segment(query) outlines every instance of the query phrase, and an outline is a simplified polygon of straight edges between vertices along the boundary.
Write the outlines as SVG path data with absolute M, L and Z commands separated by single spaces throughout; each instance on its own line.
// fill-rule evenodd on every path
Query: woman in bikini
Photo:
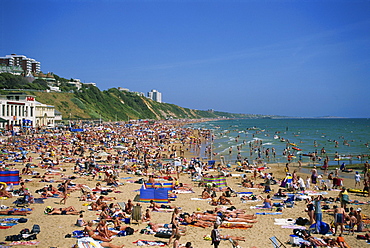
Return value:
M 87 225 L 86 225 L 84 229 L 84 233 L 88 235 L 90 237 L 96 240 L 98 240 L 106 242 L 109 242 L 113 239 L 109 238 L 108 238 L 99 234 L 95 234 L 93 227 L 93 222 L 91 221 L 89 221 Z
M 172 234 L 170 238 L 169 239 L 168 245 L 170 245 L 171 242 L 174 237 L 178 234 L 179 234 L 179 216 L 180 210 L 177 208 L 175 208 L 173 213 L 172 214 L 171 220 L 172 230 Z
M 111 237 L 117 233 L 110 231 L 109 231 L 107 226 L 106 221 L 107 220 L 103 219 L 98 223 L 97 228 L 96 228 L 100 236 L 111 240 Z
M 184 220 L 183 224 L 187 225 L 189 224 L 195 226 L 204 228 L 208 227 L 212 227 L 213 223 L 211 222 L 199 220 L 195 218 L 192 216 L 190 216 L 186 214 L 184 218 Z

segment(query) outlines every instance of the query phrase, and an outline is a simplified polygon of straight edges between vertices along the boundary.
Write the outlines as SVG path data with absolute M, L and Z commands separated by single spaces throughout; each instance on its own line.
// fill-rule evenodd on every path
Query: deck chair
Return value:
M 272 243 L 274 248 L 282 248 L 280 247 L 286 248 L 286 246 L 275 236 L 269 238 Z
M 117 203 L 123 212 L 124 211 L 126 210 L 126 203 L 124 202 L 119 202 Z
M 240 247 L 236 241 L 231 238 L 228 239 L 232 245 L 232 248 L 240 248 Z
M 141 220 L 142 215 L 141 212 L 141 206 L 134 206 L 132 211 L 131 220 L 138 222 L 137 223 L 138 225 Z

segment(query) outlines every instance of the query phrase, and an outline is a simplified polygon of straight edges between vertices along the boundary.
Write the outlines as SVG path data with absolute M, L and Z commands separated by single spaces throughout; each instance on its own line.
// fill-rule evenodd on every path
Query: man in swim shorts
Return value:
M 335 236 L 339 225 L 341 226 L 341 230 L 340 234 L 342 235 L 344 230 L 345 217 L 346 217 L 345 209 L 341 207 L 334 206 L 334 219 L 335 231 L 333 235 L 334 236 Z

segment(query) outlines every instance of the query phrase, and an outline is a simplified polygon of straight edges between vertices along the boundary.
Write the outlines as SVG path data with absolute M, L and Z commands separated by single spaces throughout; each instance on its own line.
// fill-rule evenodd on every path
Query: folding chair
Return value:
M 275 236 L 269 238 L 272 243 L 274 248 L 282 248 L 280 247 L 286 248 L 286 246 Z
M 236 241 L 231 238 L 228 239 L 232 245 L 232 248 L 240 248 L 240 247 Z
M 126 210 L 126 203 L 124 202 L 119 202 L 117 203 L 123 212 L 124 211 Z
M 131 219 L 136 221 L 137 223 L 138 225 L 141 220 L 142 215 L 141 212 L 141 206 L 133 206 L 133 210 L 132 212 Z

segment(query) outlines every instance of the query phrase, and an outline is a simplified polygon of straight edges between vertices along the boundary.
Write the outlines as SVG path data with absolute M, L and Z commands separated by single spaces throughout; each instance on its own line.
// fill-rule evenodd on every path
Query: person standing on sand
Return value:
M 345 187 L 342 187 L 342 189 L 338 196 L 340 200 L 341 204 L 341 207 L 345 209 L 346 209 L 348 203 L 350 202 L 348 192 Z
M 173 238 L 176 237 L 177 234 L 179 234 L 179 215 L 178 217 L 180 210 L 177 208 L 175 208 L 173 213 L 172 214 L 171 220 L 172 230 L 172 234 L 170 238 L 169 239 L 168 246 L 169 246 Z
M 353 187 L 356 187 L 358 183 L 359 188 L 361 185 L 361 176 L 357 170 L 354 176 L 355 180 L 355 186 Z
M 218 224 L 215 223 L 214 225 L 214 229 L 211 232 L 212 246 L 213 244 L 214 248 L 218 248 L 219 244 L 220 244 L 221 238 L 220 233 L 218 228 Z
M 343 234 L 344 229 L 344 225 L 346 217 L 345 209 L 341 207 L 339 208 L 336 206 L 334 206 L 334 220 L 335 230 L 333 236 L 335 236 L 337 232 L 338 226 L 339 224 L 341 228 L 340 234 Z

